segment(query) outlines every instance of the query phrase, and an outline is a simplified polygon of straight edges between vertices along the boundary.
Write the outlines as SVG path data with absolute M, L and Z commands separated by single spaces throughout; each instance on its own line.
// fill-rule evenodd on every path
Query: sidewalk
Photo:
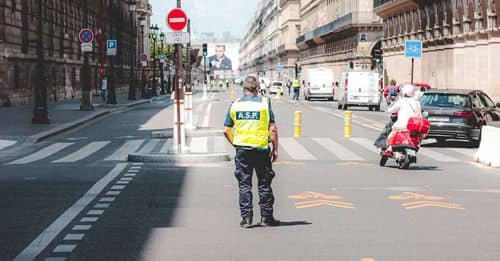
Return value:
M 149 102 L 149 99 L 128 101 L 128 93 L 121 93 L 117 95 L 117 105 L 105 105 L 100 97 L 92 97 L 92 102 L 94 106 L 94 111 L 80 111 L 80 99 L 52 103 L 48 105 L 49 117 L 52 123 L 48 124 L 32 124 L 31 122 L 33 115 L 33 105 L 27 105 L 4 108 L 0 108 L 0 120 L 1 124 L 0 133 L 0 151 L 19 143 L 34 143 L 67 130 L 81 125 L 89 121 L 124 107 L 130 107 Z M 152 99 L 159 99 L 167 96 L 158 96 Z

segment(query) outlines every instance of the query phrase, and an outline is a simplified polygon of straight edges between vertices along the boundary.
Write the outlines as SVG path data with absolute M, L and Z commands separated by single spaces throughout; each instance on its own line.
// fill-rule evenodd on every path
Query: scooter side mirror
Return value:
M 429 113 L 426 111 L 425 110 L 422 114 L 422 115 L 424 118 L 428 118 L 429 117 Z
M 497 106 L 495 107 L 500 108 L 500 102 L 495 105 Z

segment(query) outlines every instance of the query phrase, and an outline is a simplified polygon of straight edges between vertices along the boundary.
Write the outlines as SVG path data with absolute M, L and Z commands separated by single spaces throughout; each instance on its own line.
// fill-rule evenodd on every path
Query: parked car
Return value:
M 428 113 L 431 126 L 430 132 L 427 138 L 434 138 L 443 143 L 447 139 L 451 139 L 468 140 L 477 143 L 481 140 L 481 127 L 495 121 L 500 120 L 500 104 L 496 104 L 483 92 L 479 90 L 443 89 L 433 89 L 425 92 L 420 100 L 424 111 Z
M 279 92 L 282 96 L 283 94 L 283 82 L 279 81 L 272 81 L 269 90 L 269 94 L 277 94 Z
M 335 96 L 338 101 L 338 109 L 346 109 L 351 106 L 365 106 L 372 110 L 380 111 L 381 97 L 382 82 L 378 72 L 370 71 L 350 71 L 342 73 L 341 85 L 336 92 Z

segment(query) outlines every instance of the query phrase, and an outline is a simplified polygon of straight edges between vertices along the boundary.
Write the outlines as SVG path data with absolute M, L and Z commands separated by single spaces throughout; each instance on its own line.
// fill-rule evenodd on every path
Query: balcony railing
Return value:
M 313 31 L 300 36 L 296 40 L 297 44 L 307 41 L 311 40 L 315 37 L 325 35 L 336 31 L 342 28 L 346 27 L 350 25 L 363 24 L 375 24 L 379 23 L 382 24 L 382 19 L 372 12 L 353 12 L 355 13 L 350 13 L 335 20 L 329 23 L 324 25 L 317 28 Z
M 376 8 L 389 2 L 391 2 L 394 0 L 374 0 L 374 8 Z

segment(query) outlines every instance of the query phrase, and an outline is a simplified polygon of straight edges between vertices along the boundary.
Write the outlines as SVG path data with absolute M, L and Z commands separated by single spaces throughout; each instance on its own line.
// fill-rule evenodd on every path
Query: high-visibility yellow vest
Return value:
M 300 84 L 299 80 L 294 80 L 292 86 L 294 88 L 300 88 Z
M 269 106 L 267 98 L 262 97 L 262 102 L 246 101 L 240 101 L 238 100 L 231 106 L 230 115 L 234 123 L 233 130 L 233 145 L 263 149 L 267 149 L 270 135 L 269 129 L 270 117 Z

